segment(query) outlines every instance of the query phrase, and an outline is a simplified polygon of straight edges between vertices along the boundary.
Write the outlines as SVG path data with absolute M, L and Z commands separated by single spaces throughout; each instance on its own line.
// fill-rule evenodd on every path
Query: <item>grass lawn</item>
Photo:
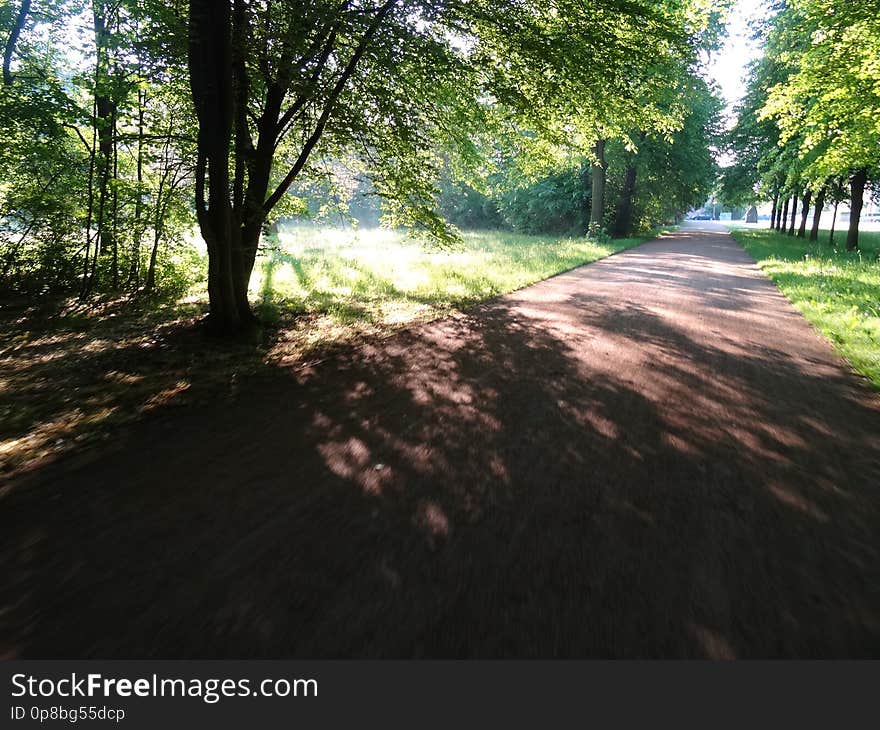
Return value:
M 138 307 L 122 301 L 94 303 L 88 307 L 72 302 L 0 301 L 0 476 L 41 457 L 64 452 L 97 440 L 113 444 L 113 429 L 143 413 L 236 393 L 238 376 L 298 363 L 322 347 L 390 333 L 406 324 L 431 319 L 637 244 L 645 239 L 619 240 L 601 244 L 581 239 L 525 236 L 496 232 L 466 233 L 462 247 L 442 251 L 388 230 L 355 231 L 312 227 L 290 227 L 258 262 L 252 281 L 252 298 L 269 324 L 265 340 L 258 346 L 217 342 L 192 331 L 206 309 L 204 289 L 191 292 L 185 301 Z
M 838 249 L 827 245 L 828 231 L 820 231 L 819 242 L 812 243 L 804 239 L 790 237 L 763 229 L 733 229 L 732 234 L 757 261 L 760 266 L 813 325 L 830 339 L 838 353 L 847 358 L 857 371 L 869 378 L 876 387 L 880 388 L 880 232 L 864 232 L 860 234 L 860 252 L 848 252 L 844 249 L 845 231 L 837 231 Z
M 600 243 L 581 238 L 560 238 L 549 236 L 529 236 L 495 231 L 465 233 L 462 245 L 454 249 L 440 249 L 386 229 L 357 230 L 294 226 L 282 229 L 277 242 L 258 263 L 251 282 L 251 296 L 267 321 L 280 320 L 283 333 L 271 351 L 271 358 L 297 358 L 317 344 L 388 332 L 400 326 L 441 316 L 451 311 L 506 293 L 643 242 L 646 238 L 623 239 Z

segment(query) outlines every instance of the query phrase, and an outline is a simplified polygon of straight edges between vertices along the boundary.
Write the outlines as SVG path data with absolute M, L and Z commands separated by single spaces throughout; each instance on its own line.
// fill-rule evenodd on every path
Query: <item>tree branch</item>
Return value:
M 336 102 L 341 94 L 373 37 L 384 20 L 395 6 L 398 0 L 388 0 L 379 8 L 376 15 L 362 37 L 360 42 L 329 95 L 312 133 L 307 139 L 297 159 L 291 169 L 276 189 L 264 203 L 263 208 L 266 214 L 277 204 L 305 165 L 311 153 L 321 136 L 328 122 Z
M 11 62 L 14 51 L 30 10 L 31 0 L 23 0 L 20 8 L 13 25 L 4 50 L 3 61 L 3 76 L 4 84 L 8 86 L 13 83 L 13 77 L 11 71 Z

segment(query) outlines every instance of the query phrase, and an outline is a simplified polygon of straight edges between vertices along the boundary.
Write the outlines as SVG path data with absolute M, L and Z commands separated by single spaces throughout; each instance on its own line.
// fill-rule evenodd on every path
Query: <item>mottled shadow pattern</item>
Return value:
M 687 229 L 456 315 L 366 346 L 341 350 L 319 364 L 245 381 L 231 400 L 156 415 L 119 433 L 114 450 L 46 465 L 6 485 L 0 505 L 2 591 L 0 649 L 10 657 L 880 657 L 880 403 L 876 394 L 838 358 L 725 232 Z

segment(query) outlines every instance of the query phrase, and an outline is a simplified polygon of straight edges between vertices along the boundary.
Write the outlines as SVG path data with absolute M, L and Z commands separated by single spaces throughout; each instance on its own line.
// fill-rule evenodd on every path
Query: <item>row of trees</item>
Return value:
M 24 0 L 19 4 L 4 2 L 1 16 L 6 37 L 0 107 L 0 162 L 5 172 L 0 188 L 2 283 L 11 289 L 29 293 L 76 288 L 84 298 L 98 288 L 154 290 L 158 270 L 172 252 L 167 247 L 192 226 L 191 184 L 195 145 L 194 122 L 183 72 L 185 56 L 174 53 L 175 39 L 186 38 L 181 8 L 106 0 L 87 2 Z
M 608 140 L 603 147 L 604 177 L 601 186 L 603 199 L 593 206 L 595 157 L 575 154 L 545 173 L 534 176 L 525 175 L 515 163 L 508 161 L 493 172 L 479 188 L 446 177 L 441 187 L 440 209 L 446 219 L 463 228 L 507 228 L 518 232 L 581 235 L 589 232 L 593 215 L 593 228 L 617 237 L 645 232 L 662 224 L 676 222 L 688 211 L 702 205 L 716 184 L 718 171 L 713 152 L 721 140 L 719 100 L 701 78 L 693 77 L 681 128 L 668 135 L 635 130 L 631 135 L 632 141 Z
M 173 258 L 188 249 L 178 245 L 195 225 L 208 247 L 209 324 L 218 332 L 237 332 L 255 322 L 246 293 L 263 231 L 277 219 L 303 210 L 302 190 L 319 189 L 330 168 L 367 179 L 390 224 L 418 227 L 443 240 L 455 235 L 438 206 L 444 175 L 499 201 L 554 175 L 576 175 L 593 228 L 609 227 L 618 234 L 677 213 L 703 193 L 717 103 L 699 76 L 700 54 L 716 45 L 725 4 L 703 0 L 313 0 L 296 3 L 272 0 L 2 0 L 0 19 L 4 53 L 0 108 L 0 161 L 8 172 L 0 186 L 0 237 L 3 285 L 25 292 L 75 288 L 84 297 L 97 290 L 154 290 L 158 271 L 173 271 Z
M 745 204 L 759 197 L 772 202 L 771 226 L 778 230 L 817 240 L 821 212 L 831 203 L 836 221 L 838 203 L 847 200 L 851 211 L 845 245 L 850 249 L 858 248 L 860 219 L 866 189 L 880 180 L 880 4 L 877 0 L 791 0 L 773 3 L 774 13 L 758 30 L 766 39 L 763 56 L 752 66 L 746 93 L 737 111 L 737 120 L 728 141 L 737 162 L 723 172 L 722 194 L 728 204 Z

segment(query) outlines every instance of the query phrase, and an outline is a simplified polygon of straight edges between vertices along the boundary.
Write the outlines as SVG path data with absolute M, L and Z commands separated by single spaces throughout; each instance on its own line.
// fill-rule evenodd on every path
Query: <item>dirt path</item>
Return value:
M 4 588 L 0 611 L 0 648 L 7 656 L 316 657 L 637 657 L 880 656 L 880 403 L 726 234 L 686 230 L 534 286 L 469 312 L 345 354 L 305 371 L 242 384 L 236 399 L 142 423 L 120 435 L 119 448 L 90 465 L 48 467 L 6 490 L 0 502 Z

